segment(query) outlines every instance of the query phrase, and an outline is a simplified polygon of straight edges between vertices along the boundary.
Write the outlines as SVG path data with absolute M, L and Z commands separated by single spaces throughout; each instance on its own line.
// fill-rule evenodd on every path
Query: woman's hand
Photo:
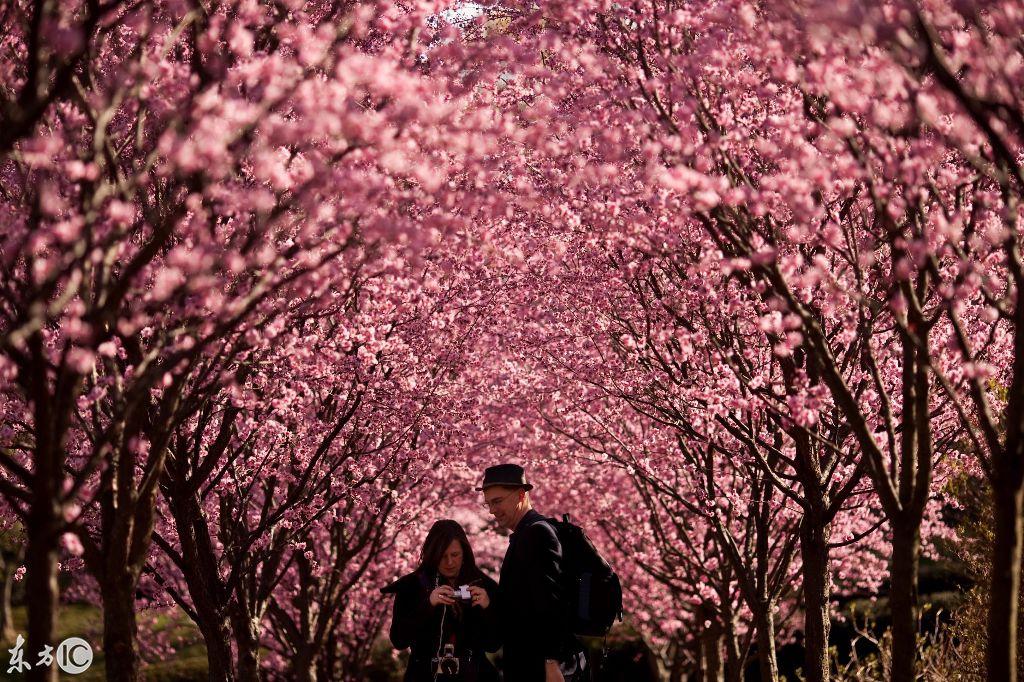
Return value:
M 431 592 L 429 598 L 429 602 L 431 606 L 444 605 L 453 605 L 455 602 L 454 595 L 454 591 L 452 587 L 447 585 L 440 585 Z
M 468 588 L 472 598 L 471 601 L 471 605 L 475 606 L 479 606 L 484 609 L 488 608 L 490 604 L 490 598 L 485 588 L 477 586 L 472 586 Z

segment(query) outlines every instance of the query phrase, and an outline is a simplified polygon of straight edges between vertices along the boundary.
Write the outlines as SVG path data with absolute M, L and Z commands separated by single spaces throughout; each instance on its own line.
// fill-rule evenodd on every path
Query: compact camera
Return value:
M 453 597 L 457 600 L 468 602 L 472 601 L 472 596 L 469 590 L 468 585 L 463 585 L 454 590 L 454 594 Z
M 440 655 L 430 660 L 434 667 L 434 674 L 439 675 L 454 676 L 459 674 L 460 663 L 459 659 L 455 656 L 453 644 L 445 644 Z

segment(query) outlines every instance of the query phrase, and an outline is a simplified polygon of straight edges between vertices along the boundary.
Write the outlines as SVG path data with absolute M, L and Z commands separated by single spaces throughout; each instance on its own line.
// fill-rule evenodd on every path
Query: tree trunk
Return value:
M 27 673 L 28 679 L 34 682 L 51 682 L 57 679 L 57 666 L 35 666 L 38 653 L 46 646 L 56 646 L 54 639 L 54 628 L 59 596 L 57 578 L 58 556 L 57 550 L 58 536 L 58 520 L 53 498 L 43 499 L 38 496 L 26 524 L 27 543 L 26 552 L 26 601 L 28 608 L 27 641 L 24 651 L 24 661 L 34 666 Z
M 0 640 L 13 644 L 16 637 L 16 633 L 13 627 L 11 601 L 14 580 L 13 577 L 19 563 L 17 554 L 9 556 L 0 556 L 3 565 L 0 569 L 0 608 Z
M 737 631 L 735 616 L 730 615 L 724 625 L 722 640 L 725 651 L 724 670 L 723 668 L 725 682 L 743 682 L 743 662 L 740 651 L 739 635 Z
M 230 644 L 233 638 L 231 624 L 226 616 L 227 606 L 223 597 L 224 590 L 220 582 L 215 549 L 210 541 L 210 534 L 200 506 L 191 492 L 176 460 L 171 459 L 167 465 L 165 477 L 165 492 L 176 527 L 182 560 L 181 570 L 194 608 L 196 622 L 206 645 L 210 681 L 231 682 L 235 680 L 234 657 Z
M 661 656 L 657 657 L 660 676 L 660 679 L 667 679 L 668 682 L 684 682 L 688 665 L 693 661 L 692 652 L 683 641 L 675 641 L 669 645 L 668 652 L 669 663 L 666 670 L 666 663 Z M 699 650 L 697 656 L 699 659 Z M 687 652 L 691 652 L 690 656 Z
M 721 654 L 721 636 L 717 628 L 711 627 L 702 636 L 702 651 L 701 655 L 703 674 L 702 678 L 703 682 L 724 682 L 724 666 Z
M 140 679 L 140 659 L 137 644 L 137 628 L 134 598 L 136 581 L 129 576 L 121 574 L 108 581 L 102 586 L 104 632 L 102 637 L 105 660 L 109 662 L 106 668 L 106 680 L 113 682 L 135 682 Z
M 808 513 L 801 522 L 801 554 L 803 567 L 802 593 L 805 612 L 805 640 L 806 650 L 804 668 L 804 679 L 808 682 L 823 682 L 829 679 L 830 664 L 828 650 L 830 627 L 830 604 L 831 584 L 827 527 L 816 520 L 816 516 Z
M 226 623 L 212 626 L 205 624 L 198 624 L 206 646 L 209 678 L 211 682 L 232 682 L 236 679 L 233 667 L 233 656 L 230 644 L 231 638 L 231 632 Z
M 233 629 L 237 648 L 237 671 L 238 679 L 248 682 L 261 680 L 262 678 L 259 662 L 259 633 L 251 620 L 239 615 L 234 618 L 234 625 Z
M 825 525 L 817 521 L 815 515 L 809 514 L 804 517 L 800 530 L 800 554 L 803 561 L 804 641 L 807 648 L 804 659 L 804 679 L 808 682 L 823 682 L 828 679 L 828 635 L 831 625 L 828 601 L 831 595 L 831 574 L 828 564 L 828 539 Z
M 990 605 L 988 625 L 988 679 L 1017 682 L 1017 625 L 1021 562 L 1022 514 L 1022 491 L 1013 476 L 1002 476 L 993 481 L 995 527 L 990 588 Z
M 703 628 L 699 635 L 699 650 L 698 673 L 700 682 L 723 682 L 724 676 L 724 667 L 721 650 L 722 649 L 723 629 L 716 613 L 709 606 L 702 606 L 698 611 L 697 623 L 701 624 L 708 622 L 708 626 Z
M 326 645 L 321 655 L 317 657 L 316 661 L 319 679 L 324 680 L 331 680 L 338 679 L 342 677 L 338 660 L 339 643 L 335 631 L 331 630 L 328 635 Z
M 757 641 L 760 676 L 761 682 L 776 682 L 778 678 L 778 669 L 775 645 L 775 630 L 774 617 L 772 611 L 774 605 L 760 605 L 754 612 Z
M 890 572 L 890 607 L 892 615 L 892 665 L 891 678 L 893 682 L 914 682 L 917 653 L 918 574 L 920 555 L 920 523 L 917 518 L 906 521 L 893 521 L 893 542 Z
M 297 651 L 292 661 L 292 677 L 299 682 L 316 682 L 317 678 L 316 657 L 314 651 L 308 650 Z

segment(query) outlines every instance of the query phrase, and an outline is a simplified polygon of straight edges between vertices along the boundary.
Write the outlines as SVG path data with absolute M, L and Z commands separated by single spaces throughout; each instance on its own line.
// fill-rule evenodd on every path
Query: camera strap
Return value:
M 440 657 L 442 654 L 444 638 L 444 625 L 447 612 L 447 606 L 442 604 L 442 613 L 439 630 L 439 639 L 435 657 Z M 438 587 L 440 583 L 439 577 L 435 575 L 434 588 Z M 437 682 L 439 672 L 435 671 L 433 678 L 433 682 Z
M 439 631 L 439 640 L 437 650 L 435 656 L 440 657 L 443 649 L 444 627 L 444 623 L 447 610 L 447 606 L 442 605 L 442 613 Z M 434 682 L 436 682 L 440 673 L 435 671 L 433 678 Z

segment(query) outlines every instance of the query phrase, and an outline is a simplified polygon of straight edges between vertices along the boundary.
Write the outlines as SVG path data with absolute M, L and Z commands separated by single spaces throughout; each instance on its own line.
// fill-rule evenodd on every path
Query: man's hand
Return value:
M 564 678 L 562 674 L 557 661 L 549 659 L 545 661 L 545 682 L 564 682 Z
M 444 605 L 452 605 L 455 603 L 454 590 L 451 586 L 446 585 L 442 585 L 437 587 L 430 593 L 429 600 L 431 606 Z
M 472 596 L 471 605 L 478 606 L 484 609 L 488 608 L 490 604 L 490 599 L 486 589 L 478 586 L 469 586 L 469 591 Z

